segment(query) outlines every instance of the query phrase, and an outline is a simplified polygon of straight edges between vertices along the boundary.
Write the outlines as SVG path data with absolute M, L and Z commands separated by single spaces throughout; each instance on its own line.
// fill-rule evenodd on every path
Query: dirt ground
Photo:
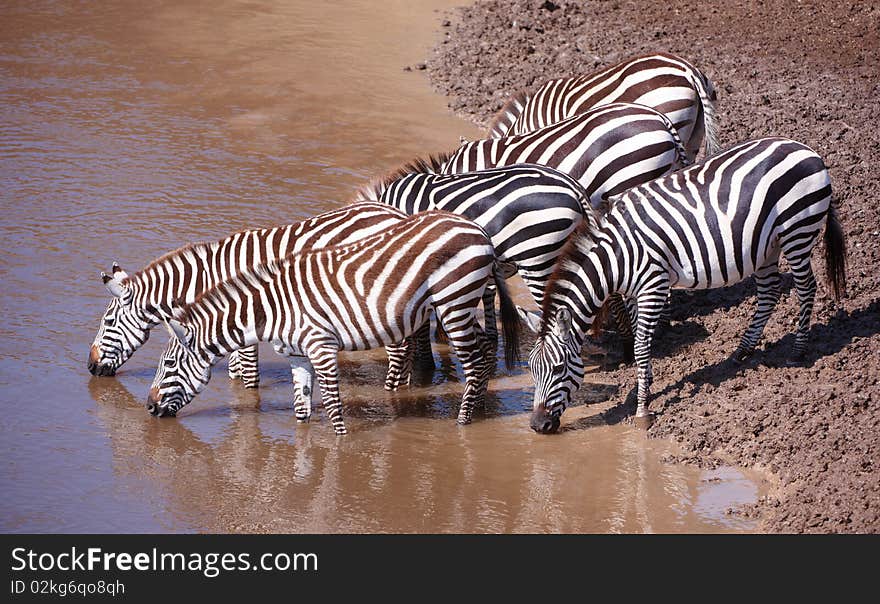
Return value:
M 722 146 L 766 135 L 786 136 L 810 145 L 823 156 L 830 170 L 848 246 L 848 296 L 838 304 L 820 284 L 813 320 L 811 349 L 804 367 L 784 367 L 792 342 L 798 304 L 788 278 L 787 291 L 767 327 L 762 350 L 743 368 L 733 369 L 723 362 L 736 346 L 754 308 L 754 287 L 750 280 L 730 288 L 695 293 L 675 292 L 671 326 L 658 333 L 654 346 L 655 394 L 650 408 L 659 415 L 649 434 L 676 439 L 686 453 L 677 460 L 711 466 L 724 462 L 769 470 L 776 484 L 769 495 L 751 507 L 731 511 L 758 517 L 765 532 L 880 533 L 880 297 L 878 291 L 880 252 L 880 200 L 876 181 L 880 175 L 880 5 L 869 2 L 767 0 L 762 2 L 725 2 L 714 0 L 688 4 L 622 1 L 592 2 L 488 0 L 451 12 L 443 22 L 444 35 L 426 64 L 430 77 L 455 111 L 484 126 L 510 93 L 533 87 L 547 79 L 588 73 L 638 54 L 663 50 L 682 55 L 706 73 L 716 85 Z M 587 378 L 620 384 L 620 404 L 605 414 L 606 422 L 620 421 L 634 410 L 635 371 L 618 365 L 619 351 L 609 335 L 605 370 Z M 823 275 L 821 249 L 814 253 L 814 267 Z

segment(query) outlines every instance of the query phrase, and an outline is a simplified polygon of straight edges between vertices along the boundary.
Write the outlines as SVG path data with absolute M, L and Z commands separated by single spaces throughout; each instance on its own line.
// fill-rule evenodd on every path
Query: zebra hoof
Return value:
M 644 415 L 638 415 L 634 417 L 633 421 L 634 425 L 640 429 L 647 430 L 653 425 L 655 417 L 656 416 L 652 413 L 649 412 Z
M 338 437 L 347 435 L 347 431 L 344 427 L 340 429 L 336 429 L 335 432 L 336 436 Z
M 754 353 L 754 349 L 745 349 L 739 348 L 729 357 L 729 361 L 735 365 L 741 365 L 751 357 Z
M 459 416 L 456 421 L 458 425 L 467 425 L 473 422 L 471 417 L 463 417 Z
M 795 353 L 786 361 L 785 366 L 790 367 L 800 367 L 805 365 L 806 361 L 806 354 L 803 352 L 799 353 Z

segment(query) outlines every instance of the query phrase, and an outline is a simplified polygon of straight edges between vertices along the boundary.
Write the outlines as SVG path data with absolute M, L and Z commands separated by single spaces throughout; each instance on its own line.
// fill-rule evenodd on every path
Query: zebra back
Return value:
M 261 263 L 272 261 L 303 250 L 351 241 L 383 231 L 405 217 L 403 213 L 378 202 L 364 202 L 329 211 L 306 220 L 279 227 L 244 230 L 216 242 L 190 244 L 164 255 L 124 281 L 121 285 L 132 287 L 145 312 L 170 314 L 167 309 L 174 303 L 185 303 L 194 300 L 200 293 Z
M 635 57 L 595 73 L 577 77 L 549 80 L 531 94 L 520 92 L 513 96 L 496 115 L 489 127 L 489 136 L 495 138 L 529 132 L 607 103 L 626 102 L 646 105 L 670 116 L 688 148 L 691 160 L 695 156 L 704 135 L 706 156 L 718 151 L 714 88 L 708 77 L 683 58 L 668 53 L 659 53 Z
M 482 292 L 473 286 L 482 274 L 483 283 L 492 276 L 495 262 L 494 248 L 482 228 L 461 216 L 436 210 L 408 217 L 381 233 L 348 244 L 308 250 L 256 266 L 206 291 L 178 313 L 178 321 L 198 325 L 199 349 L 221 354 L 260 341 L 282 341 L 292 351 L 302 354 L 322 338 L 343 350 L 361 350 L 399 343 L 424 323 L 430 308 L 427 304 L 432 294 L 441 294 L 453 300 L 461 296 L 478 301 Z
M 648 107 L 629 103 L 614 103 L 599 107 L 528 133 L 499 139 L 485 139 L 464 144 L 449 157 L 443 166 L 442 173 L 453 174 L 523 163 L 539 164 L 553 168 L 578 180 L 589 196 L 591 207 L 597 207 L 605 197 L 619 193 L 635 185 L 656 178 L 690 162 L 677 132 L 668 117 Z

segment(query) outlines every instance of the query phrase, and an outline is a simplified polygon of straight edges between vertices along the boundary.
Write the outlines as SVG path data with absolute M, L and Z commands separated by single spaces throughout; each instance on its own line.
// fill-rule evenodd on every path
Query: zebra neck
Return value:
M 555 312 L 560 308 L 566 308 L 571 314 L 575 332 L 582 336 L 588 332 L 602 307 L 618 286 L 615 280 L 615 271 L 609 270 L 613 265 L 614 258 L 606 246 L 607 242 L 601 242 L 596 245 L 578 261 L 573 258 L 568 261 L 570 272 L 563 276 L 559 288 L 553 298 L 550 312 Z
M 169 254 L 155 261 L 131 278 L 129 284 L 132 291 L 132 303 L 157 322 L 172 315 L 172 304 L 176 302 L 183 303 L 191 301 L 196 293 L 204 289 L 206 268 L 216 250 L 217 244 L 198 243 L 190 245 Z
M 198 334 L 198 349 L 206 355 L 223 356 L 241 348 L 274 339 L 267 326 L 267 311 L 264 307 L 264 299 L 273 299 L 264 289 L 270 285 L 265 282 L 249 279 L 236 278 L 223 283 L 192 306 L 189 312 Z

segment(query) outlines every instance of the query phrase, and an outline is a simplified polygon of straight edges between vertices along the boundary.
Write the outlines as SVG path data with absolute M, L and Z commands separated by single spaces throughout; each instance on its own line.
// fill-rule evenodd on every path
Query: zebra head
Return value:
M 537 432 L 545 434 L 554 432 L 558 430 L 562 413 L 571 402 L 573 396 L 583 382 L 584 366 L 581 356 L 582 341 L 572 326 L 571 312 L 567 308 L 561 307 L 547 317 L 542 317 L 541 313 L 529 312 L 519 309 L 521 315 L 532 330 L 538 333 L 538 337 L 529 357 L 529 365 L 535 384 L 533 411 L 530 421 L 531 428 Z
M 88 369 L 93 376 L 112 376 L 149 337 L 149 333 L 152 323 L 143 313 L 135 309 L 132 303 L 134 295 L 131 287 L 125 281 L 129 276 L 114 262 L 111 275 L 101 272 L 102 282 L 113 297 L 107 307 L 101 321 L 98 332 L 90 348 L 88 360 Z
M 212 363 L 193 350 L 194 330 L 175 320 L 166 321 L 166 326 L 172 336 L 162 356 L 148 395 L 146 406 L 151 415 L 161 417 L 173 417 L 184 406 L 190 403 L 197 393 L 205 387 L 210 379 Z

